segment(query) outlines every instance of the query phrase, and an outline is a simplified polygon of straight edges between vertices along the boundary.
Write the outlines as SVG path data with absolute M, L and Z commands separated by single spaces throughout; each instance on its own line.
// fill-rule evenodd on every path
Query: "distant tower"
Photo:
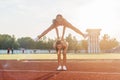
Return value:
M 101 29 L 87 29 L 86 32 L 88 32 L 88 53 L 99 53 L 100 51 L 99 37 Z

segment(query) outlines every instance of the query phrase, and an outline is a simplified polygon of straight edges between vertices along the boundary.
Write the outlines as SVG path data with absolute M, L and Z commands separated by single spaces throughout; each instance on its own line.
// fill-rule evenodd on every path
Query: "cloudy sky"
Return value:
M 108 34 L 111 38 L 118 38 L 116 39 L 120 40 L 119 34 L 120 34 L 119 30 L 120 24 L 120 0 L 0 0 L 0 34 L 6 34 L 15 35 L 16 38 L 29 36 L 30 37 L 34 38 L 38 35 L 40 34 L 52 24 L 52 20 L 56 17 L 57 14 L 62 14 L 65 19 L 84 33 L 86 33 L 86 29 L 91 28 L 98 28 L 102 29 L 100 37 L 101 35 L 101 38 L 104 34 Z M 81 39 L 83 37 L 77 34 L 73 31 L 69 29 L 67 29 L 67 33 L 66 36 L 68 33 L 72 33 L 75 36 Z M 54 35 L 54 30 L 49 33 L 45 36 L 52 37 L 57 37 Z

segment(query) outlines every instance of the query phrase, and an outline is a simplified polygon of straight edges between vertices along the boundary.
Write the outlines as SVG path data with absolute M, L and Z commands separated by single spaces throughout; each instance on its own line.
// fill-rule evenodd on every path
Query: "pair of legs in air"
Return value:
M 56 30 L 57 38 L 58 40 L 55 42 L 54 47 L 56 49 L 58 57 L 58 66 L 57 70 L 63 70 L 61 69 L 66 70 L 67 70 L 66 65 L 66 52 L 68 47 L 68 43 L 64 40 L 64 36 L 66 28 L 69 28 L 73 30 L 77 33 L 83 36 L 84 38 L 85 36 L 80 30 L 75 27 L 62 17 L 63 16 L 59 14 L 55 17 L 57 18 L 53 20 L 53 24 L 52 25 L 51 24 L 49 28 L 45 30 L 42 34 L 37 37 L 37 40 L 44 36 L 45 35 L 49 32 L 54 29 Z M 63 27 L 63 31 L 61 40 L 58 39 L 60 39 L 58 29 L 59 26 L 62 26 Z M 63 64 L 62 62 L 61 55 L 63 52 Z
M 66 63 L 66 54 L 68 46 L 68 42 L 67 42 L 64 40 L 57 40 L 54 45 L 54 49 L 55 48 L 57 52 L 57 55 L 58 59 L 57 57 L 58 61 L 58 66 L 57 70 L 67 70 Z M 63 58 L 62 59 L 62 57 L 63 57 Z

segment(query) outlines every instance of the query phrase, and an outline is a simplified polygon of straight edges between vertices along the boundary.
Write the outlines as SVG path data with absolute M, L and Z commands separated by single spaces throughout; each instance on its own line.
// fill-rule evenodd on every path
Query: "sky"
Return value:
M 108 34 L 111 38 L 115 38 L 118 40 L 120 40 L 119 34 L 120 34 L 119 30 L 120 24 L 120 0 L 0 0 L 0 34 L 4 34 L 15 35 L 16 38 L 27 37 L 35 38 L 36 37 L 39 35 L 52 24 L 52 20 L 55 19 L 55 18 L 57 14 L 61 14 L 64 18 L 74 26 L 80 30 L 84 33 L 86 33 L 86 29 L 102 29 L 100 33 L 101 33 L 100 36 L 101 38 L 104 34 Z M 78 39 L 82 39 L 84 38 L 80 35 L 69 29 L 67 29 L 66 32 L 66 36 L 70 33 Z M 56 37 L 55 31 L 53 30 L 50 32 L 45 36 L 52 38 Z

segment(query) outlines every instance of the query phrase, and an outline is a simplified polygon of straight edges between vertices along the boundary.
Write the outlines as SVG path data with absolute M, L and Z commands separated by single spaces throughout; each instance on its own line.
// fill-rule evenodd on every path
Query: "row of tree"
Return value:
M 0 38 L 0 49 L 14 48 L 15 49 L 23 48 L 28 49 L 47 49 L 45 50 L 53 49 L 53 43 L 56 41 L 53 39 L 51 39 L 44 36 L 43 38 L 38 41 L 37 42 L 32 39 L 33 38 L 28 37 L 24 37 L 16 39 L 14 35 L 12 36 L 11 36 L 7 34 L 3 34 L 3 36 L 1 33 Z M 72 34 L 70 34 L 66 37 L 66 41 L 68 41 L 69 45 L 68 49 L 71 50 L 87 50 L 87 45 L 88 47 L 87 40 L 84 40 L 78 41 L 75 36 L 72 36 Z M 114 38 L 110 38 L 108 35 L 104 35 L 102 39 L 100 41 L 100 46 L 101 50 L 109 50 L 115 47 L 119 46 L 119 42 Z

